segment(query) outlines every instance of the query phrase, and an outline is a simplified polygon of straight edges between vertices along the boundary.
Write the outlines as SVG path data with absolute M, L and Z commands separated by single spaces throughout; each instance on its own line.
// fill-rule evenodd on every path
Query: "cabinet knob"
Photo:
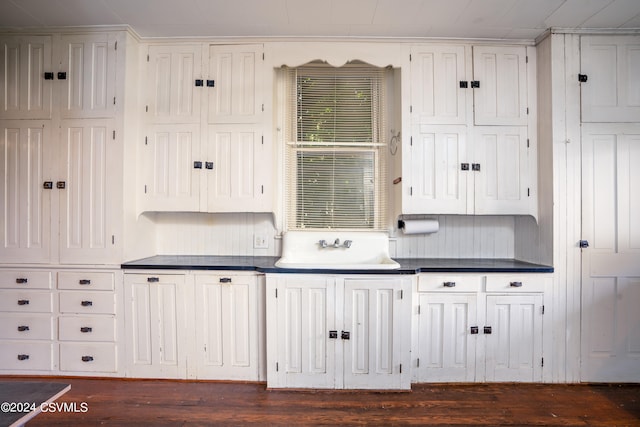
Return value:
M 221 283 L 231 283 L 232 281 L 232 279 L 230 278 L 220 278 L 219 281 Z
M 80 285 L 89 285 L 91 284 L 91 280 L 87 279 L 80 279 L 79 282 Z
M 443 286 L 446 287 L 452 288 L 456 286 L 456 282 L 448 281 L 450 282 L 445 282 L 444 281 Z
M 148 277 L 147 280 L 147 282 L 151 283 L 155 283 L 159 282 L 159 278 L 157 277 Z
M 86 301 L 82 301 L 81 304 L 84 307 L 88 307 L 93 305 L 92 302 L 93 301 L 89 301 L 85 300 Z
M 18 354 L 17 357 L 18 360 L 22 361 L 27 360 L 29 359 L 29 355 L 27 354 Z
M 28 279 L 26 278 L 17 278 L 16 281 L 17 284 L 26 284 L 28 283 Z
M 17 304 L 22 306 L 23 305 L 29 305 L 29 300 L 19 300 L 18 299 Z
M 510 287 L 522 287 L 522 285 L 523 285 L 521 281 L 512 281 L 514 282 L 510 282 Z
M 84 362 L 90 362 L 94 360 L 93 356 L 82 356 L 81 360 Z
M 91 333 L 92 331 L 92 327 L 81 327 L 80 329 L 81 333 Z
M 20 326 L 18 326 L 17 329 L 19 332 L 29 331 L 30 330 L 29 326 L 23 325 Z

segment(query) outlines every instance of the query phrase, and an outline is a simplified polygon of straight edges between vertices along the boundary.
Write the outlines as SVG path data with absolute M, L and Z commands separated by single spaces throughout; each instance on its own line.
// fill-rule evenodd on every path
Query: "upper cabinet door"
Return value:
M 261 122 L 262 105 L 263 45 L 211 45 L 209 52 L 209 68 L 206 82 L 209 102 L 208 117 L 208 123 L 257 123 Z
M 59 84 L 60 90 L 61 114 L 63 118 L 112 118 L 116 111 L 115 87 L 116 83 L 116 48 L 115 37 L 108 34 L 98 34 L 96 35 L 62 35 L 59 54 L 60 60 L 60 67 L 55 77 Z
M 640 122 L 640 82 L 637 77 L 640 72 L 640 36 L 582 36 L 581 41 L 581 74 L 586 76 L 588 81 L 581 83 L 582 122 Z
M 48 74 L 45 80 L 45 73 L 52 73 L 52 41 L 50 36 L 12 36 L 1 39 L 1 43 L 0 96 L 1 101 L 0 110 L 3 119 L 47 119 L 51 117 L 51 109 L 53 82 L 52 78 L 53 74 Z
M 412 124 L 466 124 L 466 117 L 467 95 L 468 91 L 461 82 L 467 82 L 466 57 L 467 47 L 456 45 L 428 45 L 413 47 L 411 57 L 411 90 Z
M 149 47 L 148 59 L 147 88 L 147 107 L 148 119 L 150 123 L 200 123 L 202 93 L 206 89 L 202 75 L 202 46 L 197 45 L 154 45 Z
M 474 79 L 471 83 L 474 93 L 474 121 L 476 125 L 519 125 L 524 126 L 528 125 L 527 104 L 527 74 L 526 65 L 527 61 L 526 46 L 473 46 L 473 67 Z

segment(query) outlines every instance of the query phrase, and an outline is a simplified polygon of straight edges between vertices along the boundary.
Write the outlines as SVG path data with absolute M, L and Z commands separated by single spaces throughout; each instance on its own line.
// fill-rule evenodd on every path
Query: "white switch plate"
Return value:
M 266 235 L 260 234 L 255 234 L 254 237 L 254 248 L 257 249 L 266 249 L 268 248 L 268 244 Z

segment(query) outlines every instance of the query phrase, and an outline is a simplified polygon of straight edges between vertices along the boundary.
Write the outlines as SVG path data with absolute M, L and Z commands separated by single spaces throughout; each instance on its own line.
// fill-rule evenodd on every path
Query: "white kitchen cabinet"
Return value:
M 529 136 L 528 127 L 529 121 L 528 96 L 530 86 L 527 67 L 529 48 L 522 46 L 417 45 L 412 47 L 411 64 L 411 136 L 404 142 L 403 157 L 402 214 L 486 214 L 537 215 L 537 159 L 534 142 Z
M 581 36 L 580 41 L 580 75 L 584 81 L 580 83 L 581 118 L 583 122 L 640 122 L 640 83 L 637 78 L 637 72 L 640 68 L 640 36 Z
M 513 275 L 505 274 L 478 275 L 474 274 L 450 275 L 420 274 L 418 281 L 416 332 L 414 336 L 414 380 L 420 382 L 481 381 L 520 382 L 538 382 L 542 380 L 543 299 L 545 288 L 550 280 L 549 276 L 532 274 Z
M 125 274 L 126 336 L 126 375 L 134 377 L 167 378 L 184 378 L 186 370 L 187 346 L 186 311 L 186 296 L 190 294 L 186 288 L 184 275 L 170 274 Z
M 52 37 L 47 35 L 11 35 L 9 36 L 0 36 L 0 40 L 2 51 L 0 66 L 2 72 L 0 80 L 0 114 L 3 119 L 51 119 L 52 97 L 54 85 L 54 70 L 52 64 Z
M 267 275 L 267 387 L 278 388 L 339 388 L 406 389 L 410 387 L 409 348 L 411 278 L 356 277 L 299 275 Z
M 235 274 L 195 274 L 195 340 L 196 348 L 195 355 L 197 371 L 195 376 L 199 379 L 257 380 L 259 360 L 258 353 L 258 299 L 257 278 L 254 274 L 246 275 Z

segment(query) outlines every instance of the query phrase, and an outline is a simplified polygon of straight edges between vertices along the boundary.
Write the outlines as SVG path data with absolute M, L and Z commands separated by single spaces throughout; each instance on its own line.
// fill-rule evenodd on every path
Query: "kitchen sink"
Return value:
M 283 234 L 282 256 L 274 265 L 279 268 L 310 269 L 396 269 L 401 266 L 389 257 L 388 237 L 386 233 L 380 232 L 368 232 L 358 231 L 354 232 L 330 230 L 326 231 L 290 231 Z

